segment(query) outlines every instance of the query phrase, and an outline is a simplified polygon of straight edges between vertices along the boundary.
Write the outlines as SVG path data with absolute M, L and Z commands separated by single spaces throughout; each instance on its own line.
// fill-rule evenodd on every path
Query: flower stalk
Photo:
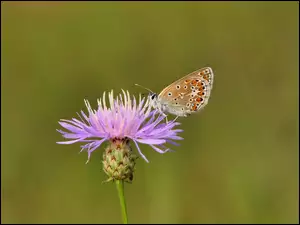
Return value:
M 123 224 L 128 224 L 128 220 L 127 213 L 126 203 L 124 193 L 124 181 L 122 180 L 116 180 L 116 185 L 119 197 L 121 209 Z

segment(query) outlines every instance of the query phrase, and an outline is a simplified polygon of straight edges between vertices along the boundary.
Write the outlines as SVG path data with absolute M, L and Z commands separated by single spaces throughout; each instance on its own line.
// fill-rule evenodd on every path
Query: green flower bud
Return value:
M 134 155 L 130 146 L 130 140 L 127 138 L 118 139 L 120 138 L 111 139 L 103 155 L 103 168 L 104 172 L 108 175 L 108 179 L 106 182 L 118 180 L 123 180 L 129 183 L 131 183 L 133 179 L 133 175 L 135 168 L 136 160 L 138 157 Z

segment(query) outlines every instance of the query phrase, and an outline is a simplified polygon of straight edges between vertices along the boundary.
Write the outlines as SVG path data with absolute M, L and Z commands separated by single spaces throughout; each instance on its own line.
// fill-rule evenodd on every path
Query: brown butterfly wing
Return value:
M 204 107 L 208 102 L 208 101 L 212 87 L 213 79 L 213 73 L 210 67 L 206 67 L 193 72 L 189 74 L 174 82 L 165 88 L 158 96 L 161 102 L 168 105 L 169 111 L 174 112 L 173 114 L 181 114 L 178 112 L 182 112 L 184 114 L 190 114 L 198 111 Z

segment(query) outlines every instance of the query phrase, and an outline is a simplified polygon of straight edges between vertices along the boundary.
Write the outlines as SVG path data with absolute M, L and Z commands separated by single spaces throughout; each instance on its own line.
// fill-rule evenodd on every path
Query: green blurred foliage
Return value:
M 136 94 L 145 91 L 133 85 L 138 83 L 158 92 L 171 82 L 201 67 L 211 66 L 215 74 L 214 88 L 208 105 L 201 113 L 187 118 L 181 118 L 184 139 L 179 147 L 174 147 L 175 153 L 160 155 L 145 145 L 140 146 L 151 163 L 139 159 L 134 183 L 125 187 L 126 196 L 130 223 L 298 223 L 299 175 L 298 131 L 299 31 L 299 2 L 34 2 L 1 2 L 1 157 L 1 211 L 3 223 L 121 223 L 121 216 L 118 198 L 114 184 L 100 184 L 106 179 L 101 162 L 103 147 L 93 153 L 91 162 L 86 165 L 87 153 L 78 154 L 81 144 L 59 145 L 55 141 L 63 141 L 61 135 L 55 130 L 59 128 L 58 120 L 76 117 L 76 111 L 85 110 L 83 99 L 88 99 L 93 107 L 104 91 L 114 89 L 117 94 L 122 88 Z

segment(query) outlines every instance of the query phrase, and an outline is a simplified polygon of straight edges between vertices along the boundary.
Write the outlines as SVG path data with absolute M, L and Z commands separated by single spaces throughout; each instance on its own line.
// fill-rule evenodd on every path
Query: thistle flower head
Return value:
M 84 101 L 88 111 L 88 115 L 82 111 L 79 115 L 78 113 L 79 119 L 73 118 L 69 120 L 62 119 L 59 124 L 68 131 L 58 130 L 65 139 L 72 139 L 67 141 L 57 142 L 59 144 L 72 144 L 78 142 L 86 143 L 80 147 L 82 147 L 81 151 L 86 150 L 88 153 L 88 162 L 92 152 L 98 148 L 103 142 L 108 141 L 111 143 L 116 140 L 125 140 L 128 144 L 128 140 L 132 140 L 142 158 L 148 162 L 147 159 L 140 149 L 139 144 L 146 144 L 152 147 L 157 152 L 164 153 L 170 150 L 166 148 L 165 144 L 168 143 L 177 144 L 173 141 L 183 139 L 177 135 L 183 130 L 174 128 L 180 123 L 173 121 L 165 122 L 165 117 L 156 110 L 153 110 L 149 103 L 149 99 L 140 97 L 138 102 L 134 96 L 131 97 L 128 91 L 126 92 L 122 90 L 123 94 L 121 94 L 114 99 L 112 91 L 108 93 L 108 97 L 109 107 L 106 103 L 106 92 L 103 93 L 103 98 L 98 100 L 98 109 L 94 111 L 87 100 Z M 119 161 L 123 162 L 120 157 Z

